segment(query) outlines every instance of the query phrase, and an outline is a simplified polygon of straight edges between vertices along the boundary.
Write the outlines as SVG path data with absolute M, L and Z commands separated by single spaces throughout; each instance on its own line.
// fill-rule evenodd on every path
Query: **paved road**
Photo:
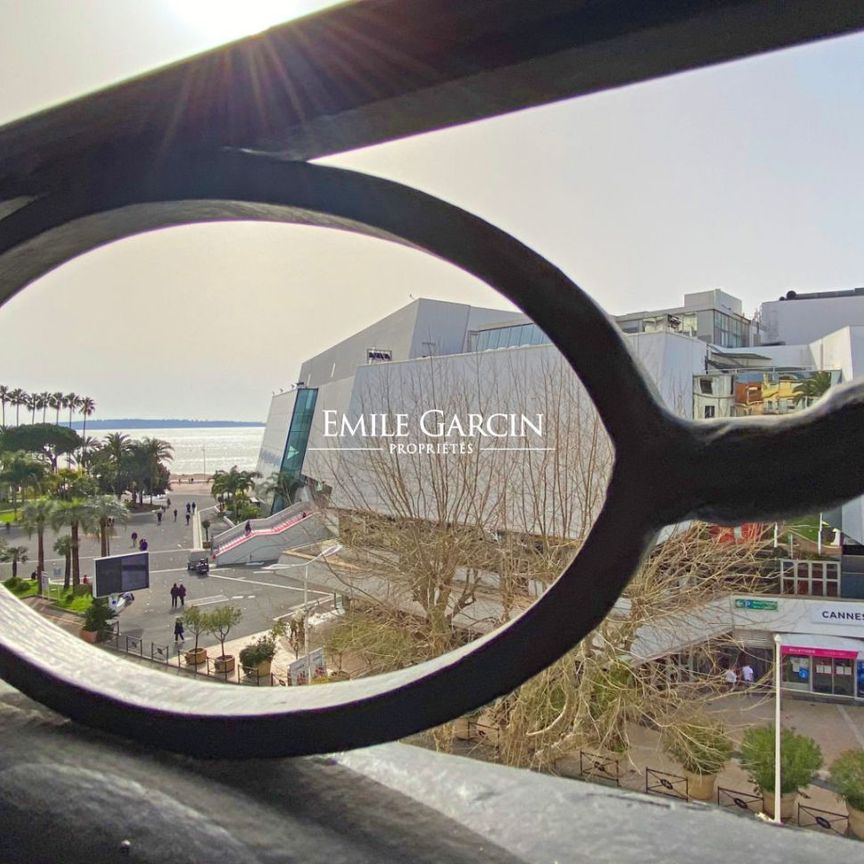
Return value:
M 132 515 L 127 525 L 116 527 L 111 542 L 111 554 L 132 551 L 131 532 L 147 539 L 149 544 L 151 586 L 149 590 L 135 592 L 135 602 L 119 614 L 120 633 L 160 645 L 172 643 L 174 622 L 179 612 L 171 609 L 170 587 L 175 582 L 183 582 L 187 588 L 186 602 L 208 610 L 229 604 L 242 610 L 244 617 L 228 639 L 233 639 L 269 629 L 276 617 L 302 607 L 305 559 L 295 559 L 299 566 L 291 570 L 269 570 L 254 566 L 215 568 L 206 577 L 188 572 L 186 567 L 192 543 L 192 526 L 185 523 L 185 503 L 194 501 L 197 507 L 206 508 L 214 503 L 210 496 L 170 493 L 172 504 L 167 517 L 160 526 L 152 513 Z M 35 567 L 36 539 L 27 537 L 26 532 L 14 530 L 1 534 L 8 542 L 28 546 L 31 559 L 19 569 L 25 576 Z M 81 540 L 81 573 L 93 576 L 93 558 L 99 555 L 98 539 L 87 537 Z M 46 569 L 53 580 L 55 572 L 62 577 L 63 560 L 54 557 L 51 551 L 56 534 L 52 531 L 45 531 Z M 309 601 L 333 594 L 326 589 L 316 590 L 314 577 L 316 569 L 327 565 L 311 564 L 309 570 Z M 203 636 L 199 644 L 205 647 L 217 643 L 213 636 Z M 2 573 L 3 579 L 10 575 L 8 563 Z M 178 519 L 174 521 L 172 511 L 177 505 Z

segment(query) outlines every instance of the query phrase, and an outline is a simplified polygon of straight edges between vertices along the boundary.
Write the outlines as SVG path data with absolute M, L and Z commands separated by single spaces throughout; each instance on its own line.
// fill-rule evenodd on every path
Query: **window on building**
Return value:
M 369 348 L 367 351 L 367 363 L 387 362 L 392 360 L 392 350 L 379 348 Z
M 713 395 L 713 380 L 709 377 L 707 378 L 700 378 L 699 381 L 700 393 L 704 395 Z
M 797 690 L 810 691 L 810 681 L 811 675 L 810 664 L 811 658 L 808 656 L 803 656 L 788 654 L 783 657 L 782 668 L 782 677 L 784 687 Z
M 704 406 L 703 415 L 704 419 L 711 419 L 715 417 L 715 406 Z
M 854 696 L 854 661 L 849 659 L 825 657 L 814 657 L 813 662 L 813 692 L 832 695 L 849 696 Z
M 820 596 L 835 597 L 839 596 L 840 571 L 839 563 L 828 561 L 786 560 L 781 561 L 781 592 L 785 594 L 796 594 L 806 596 Z

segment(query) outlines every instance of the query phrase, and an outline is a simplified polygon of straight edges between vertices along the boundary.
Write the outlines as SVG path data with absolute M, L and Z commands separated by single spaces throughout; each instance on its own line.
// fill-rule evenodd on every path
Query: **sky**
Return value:
M 859 152 L 864 130 L 864 36 L 850 36 L 633 86 L 331 157 L 324 162 L 398 180 L 458 204 L 507 230 L 555 263 L 611 313 L 677 306 L 686 292 L 719 287 L 741 298 L 747 313 L 788 290 L 813 291 L 864 286 L 864 163 Z M 294 383 L 301 361 L 422 295 L 508 309 L 506 301 L 468 275 L 413 250 L 325 229 L 233 223 L 177 228 L 136 237 L 82 256 L 34 283 L 0 310 L 0 383 L 30 391 L 75 391 L 96 399 L 97 416 L 265 420 L 271 393 Z M 0 124 L 324 5 L 310 0 L 0 0 Z

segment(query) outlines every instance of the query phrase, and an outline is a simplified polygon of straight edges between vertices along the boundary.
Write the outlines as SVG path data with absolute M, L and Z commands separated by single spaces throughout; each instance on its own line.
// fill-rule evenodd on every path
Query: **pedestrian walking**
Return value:
M 161 526 L 163 514 L 161 510 L 157 510 L 156 513 L 157 524 Z
M 244 532 L 247 537 L 251 534 L 252 530 L 251 521 L 247 521 L 245 525 Z
M 173 512 L 174 522 L 178 521 L 177 520 L 178 512 L 177 508 L 174 508 Z
M 188 591 L 181 581 L 178 587 L 178 597 L 180 601 L 180 605 L 185 607 L 185 598 Z
M 132 547 L 135 548 L 137 544 L 138 540 L 138 536 L 137 532 L 133 531 L 131 535 Z
M 171 600 L 171 608 L 174 609 L 177 607 L 179 595 L 179 590 L 176 581 L 172 586 L 170 590 Z
M 170 508 L 171 506 L 171 500 L 172 499 L 168 498 L 166 500 L 166 508 Z
M 174 628 L 174 633 L 175 643 L 185 641 L 185 637 L 183 623 L 181 618 L 176 618 Z
M 730 666 L 727 670 L 725 674 L 725 681 L 729 688 L 734 690 L 738 680 L 738 676 L 736 668 L 734 666 Z
M 139 542 L 139 550 L 143 552 L 148 550 L 148 546 L 149 546 L 148 542 L 145 538 L 141 538 Z
M 196 502 L 193 501 L 192 504 L 192 512 L 194 513 L 196 510 Z
M 741 670 L 742 680 L 745 685 L 752 686 L 754 682 L 754 670 L 747 661 Z
M 186 502 L 186 512 L 187 514 L 191 514 L 191 504 L 190 502 Z
M 186 524 L 187 526 L 190 524 L 190 520 L 191 516 L 189 512 L 188 511 L 185 515 Z

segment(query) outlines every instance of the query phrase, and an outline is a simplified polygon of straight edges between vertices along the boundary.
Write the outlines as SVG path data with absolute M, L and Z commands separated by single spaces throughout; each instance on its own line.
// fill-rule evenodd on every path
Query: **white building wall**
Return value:
M 704 373 L 708 346 L 700 340 L 673 333 L 626 334 L 625 339 L 631 351 L 639 361 L 665 405 L 675 413 L 689 419 L 693 418 L 693 376 Z
M 748 634 L 758 637 L 767 632 L 800 635 L 804 646 L 808 635 L 864 639 L 864 601 L 759 594 L 755 595 L 734 595 L 711 601 L 700 608 L 653 622 L 640 628 L 632 646 L 631 655 L 637 663 L 674 653 L 713 637 L 734 633 L 746 643 Z M 738 598 L 777 601 L 777 611 L 737 608 L 735 602 Z M 860 616 L 859 620 L 830 619 L 824 615 L 827 610 L 831 612 L 846 611 Z M 860 647 L 864 654 L 864 641 Z
M 847 326 L 864 326 L 864 295 L 845 297 L 835 297 L 773 301 L 761 304 L 761 319 L 764 331 L 763 341 L 781 341 L 787 344 L 806 344 Z

